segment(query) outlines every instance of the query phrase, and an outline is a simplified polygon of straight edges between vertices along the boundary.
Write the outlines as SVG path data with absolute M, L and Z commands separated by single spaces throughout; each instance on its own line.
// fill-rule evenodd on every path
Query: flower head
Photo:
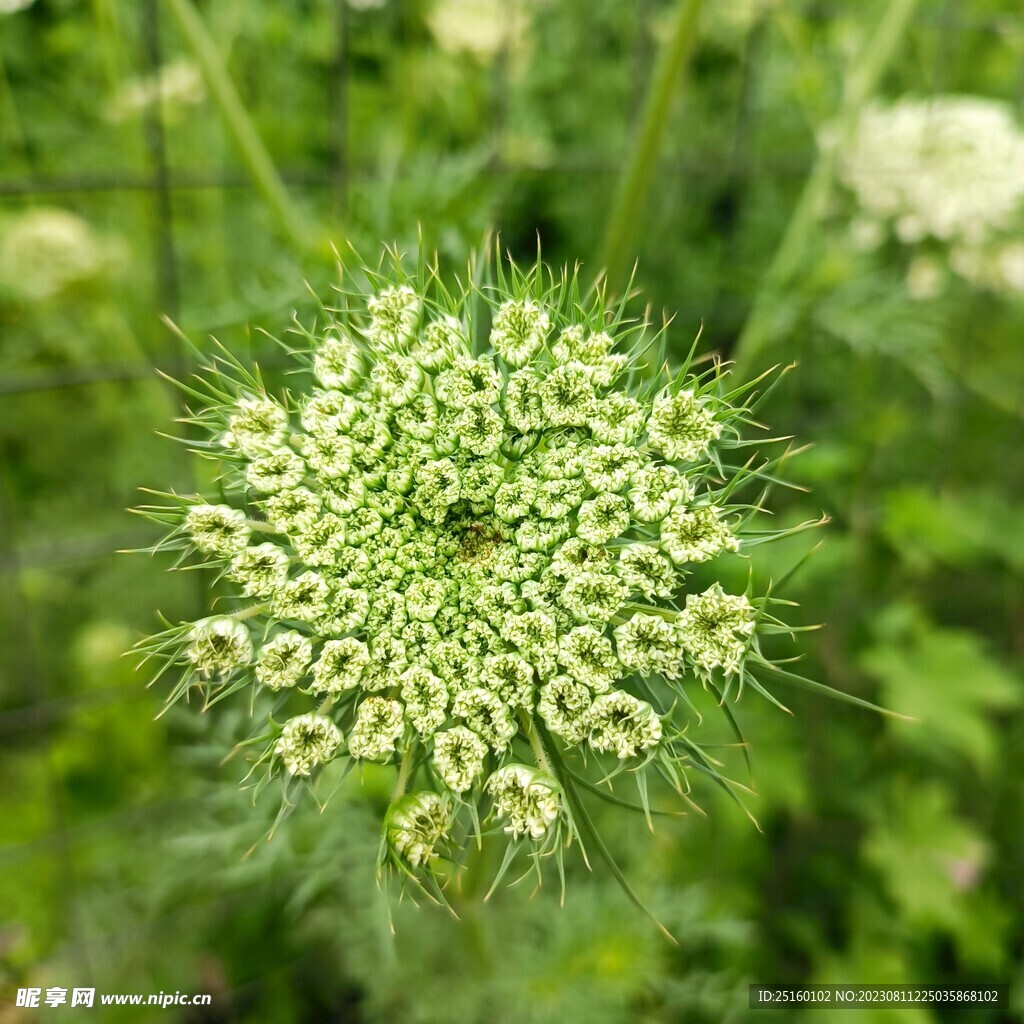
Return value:
M 229 419 L 229 430 L 224 434 L 222 442 L 225 447 L 236 451 L 242 455 L 251 457 L 279 448 L 286 438 L 289 423 L 287 411 L 275 400 L 263 398 L 240 399 L 233 414 Z
M 262 646 L 258 657 L 255 672 L 257 681 L 272 690 L 295 686 L 306 672 L 312 657 L 312 645 L 309 638 L 293 630 L 288 630 L 278 634 Z
M 446 787 L 455 793 L 462 793 L 470 789 L 483 772 L 484 761 L 488 753 L 488 746 L 478 734 L 465 726 L 455 726 L 448 730 L 437 733 L 434 739 L 434 751 L 433 762 L 439 776 Z
M 657 745 L 662 736 L 662 727 L 660 719 L 649 704 L 622 690 L 616 690 L 595 699 L 588 716 L 591 746 L 600 751 L 612 751 L 621 759 L 632 757 Z
M 250 534 L 245 514 L 240 510 L 222 505 L 198 504 L 192 506 L 186 514 L 183 525 L 198 550 L 206 554 L 221 555 L 235 554 L 246 547 Z
M 306 714 L 290 719 L 285 725 L 274 749 L 275 753 L 281 760 L 290 775 L 309 776 L 313 768 L 329 761 L 334 757 L 342 741 L 341 732 L 331 720 L 321 715 Z
M 541 771 L 522 764 L 509 764 L 490 776 L 486 787 L 494 802 L 495 809 L 499 817 L 509 819 L 504 831 L 511 833 L 515 839 L 525 835 L 534 840 L 541 840 L 559 815 L 560 803 L 555 780 Z
M 668 461 L 695 462 L 705 454 L 712 442 L 720 436 L 722 426 L 691 388 L 665 394 L 655 402 L 647 424 L 647 433 L 650 444 L 661 452 Z
M 404 707 L 396 700 L 371 695 L 360 704 L 349 737 L 349 752 L 352 757 L 371 760 L 383 759 L 391 753 L 404 731 Z
M 435 847 L 445 834 L 448 826 L 448 815 L 438 794 L 431 791 L 421 791 L 403 795 L 392 804 L 385 819 L 385 824 L 388 841 L 395 854 L 415 869 L 427 862 L 434 855 Z
M 672 780 L 700 761 L 682 718 L 691 706 L 685 688 L 736 674 L 749 656 L 762 661 L 755 632 L 764 606 L 713 587 L 696 594 L 688 581 L 696 564 L 713 575 L 713 559 L 740 551 L 752 502 L 731 496 L 758 476 L 749 461 L 733 466 L 730 451 L 749 410 L 732 406 L 718 366 L 699 376 L 651 371 L 621 344 L 636 333 L 597 291 L 591 307 L 581 307 L 578 290 L 541 268 L 514 274 L 515 285 L 450 293 L 429 278 L 409 278 L 397 264 L 394 276 L 368 271 L 373 288 L 347 297 L 342 314 L 306 332 L 295 392 L 269 393 L 255 371 L 232 383 L 218 362 L 207 408 L 190 421 L 209 430 L 204 450 L 221 457 L 217 499 L 187 498 L 153 516 L 173 528 L 165 546 L 215 569 L 242 602 L 237 611 L 174 627 L 150 644 L 185 670 L 176 698 L 194 686 L 226 697 L 251 679 L 253 712 L 280 732 L 264 755 L 270 773 L 314 779 L 314 768 L 332 759 L 399 765 L 397 796 L 387 815 L 385 851 L 407 869 L 429 868 L 440 838 L 453 845 L 487 820 L 486 807 L 538 857 L 554 854 L 576 836 L 570 801 L 574 779 L 658 764 Z M 274 720 L 284 705 L 298 713 L 280 728 Z
M 525 300 L 511 300 L 503 302 L 495 314 L 489 342 L 506 362 L 515 367 L 520 367 L 527 363 L 542 344 L 549 330 L 550 320 L 548 313 L 540 304 L 529 299 Z
M 190 631 L 187 655 L 197 671 L 205 675 L 224 674 L 248 664 L 252 658 L 253 647 L 248 630 L 244 624 L 229 616 L 216 616 L 196 622 Z
M 718 582 L 703 593 L 687 595 L 685 608 L 679 619 L 680 640 L 694 662 L 701 670 L 708 671 L 719 666 L 727 673 L 734 673 L 738 671 L 755 626 L 754 610 L 746 596 L 727 595 Z

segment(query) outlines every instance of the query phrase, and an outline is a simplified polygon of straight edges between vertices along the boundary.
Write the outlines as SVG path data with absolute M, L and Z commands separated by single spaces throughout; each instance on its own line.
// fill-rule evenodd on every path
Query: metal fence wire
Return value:
M 481 38 L 450 39 L 436 5 L 385 0 L 309 0 L 284 4 L 241 0 L 114 0 L 69 4 L 38 2 L 0 18 L 0 232 L 36 209 L 70 211 L 86 225 L 80 244 L 110 245 L 110 270 L 43 294 L 0 280 L 0 433 L 0 563 L 2 627 L 0 735 L 13 778 L 42 750 L 48 814 L 33 834 L 4 836 L 0 864 L 10 879 L 41 858 L 52 865 L 56 925 L 85 980 L 103 941 L 76 919 L 84 850 L 96 841 L 139 842 L 142 834 L 166 835 L 191 800 L 177 797 L 170 770 L 144 795 L 72 815 L 61 737 L 90 726 L 92 714 L 137 703 L 150 715 L 160 695 L 118 683 L 81 685 L 72 650 L 94 620 L 147 630 L 162 581 L 142 588 L 137 575 L 157 575 L 151 564 L 115 564 L 114 550 L 150 539 L 123 514 L 138 484 L 191 486 L 190 468 L 173 445 L 151 438 L 175 410 L 176 396 L 154 378 L 154 366 L 178 376 L 190 371 L 190 360 L 158 320 L 164 314 L 199 339 L 212 331 L 249 346 L 248 322 L 282 323 L 302 295 L 303 275 L 320 286 L 331 276 L 325 249 L 298 245 L 283 222 L 293 209 L 334 237 L 372 247 L 418 220 L 443 251 L 472 245 L 490 225 L 509 227 L 512 239 L 547 232 L 555 255 L 597 242 L 602 211 L 626 160 L 671 2 L 654 0 L 493 3 L 501 24 L 479 27 Z M 812 44 L 833 45 L 840 24 L 858 21 L 847 4 L 777 4 L 743 23 L 740 0 L 708 6 L 692 74 L 713 80 L 729 102 L 717 131 L 688 133 L 685 111 L 676 111 L 651 187 L 666 213 L 651 234 L 683 233 L 694 224 L 693 196 L 709 208 L 724 262 L 752 259 L 741 237 L 747 225 L 736 196 L 754 187 L 775 197 L 782 209 L 794 198 L 814 156 L 807 111 L 790 110 L 777 145 L 765 145 L 779 54 L 793 44 L 774 18 L 797 18 Z M 952 52 L 979 46 L 1023 46 L 1024 15 L 977 15 L 953 0 L 924 5 L 912 27 L 919 57 L 931 55 L 931 87 L 941 91 Z M 733 325 L 745 310 L 749 295 L 706 291 L 695 277 L 682 302 L 698 318 L 712 305 Z M 202 580 L 178 587 L 171 599 L 181 611 L 200 607 Z M 1004 90 L 1021 103 L 1024 70 Z M 5 267 L 1 273 L 47 273 L 47 266 Z M 150 933 L 160 921 L 132 925 Z M 205 28 L 197 41 L 190 18 Z

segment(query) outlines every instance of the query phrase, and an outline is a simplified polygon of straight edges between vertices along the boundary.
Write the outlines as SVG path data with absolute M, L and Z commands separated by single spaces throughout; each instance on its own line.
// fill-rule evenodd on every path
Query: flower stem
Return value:
M 264 613 L 270 609 L 270 605 L 266 603 L 262 603 L 241 610 L 237 612 L 233 613 L 231 617 L 238 621 L 242 621 Z
M 539 767 L 550 776 L 556 777 L 540 737 L 530 716 L 523 712 L 520 717 L 522 727 L 529 741 L 536 760 Z
M 672 35 L 662 52 L 653 72 L 649 91 L 645 101 L 639 132 L 628 158 L 605 231 L 601 252 L 601 264 L 606 270 L 609 281 L 615 285 L 628 253 L 632 250 L 665 133 L 672 100 L 679 80 L 688 62 L 696 37 L 701 0 L 680 0 Z
M 394 790 L 392 794 L 392 801 L 396 800 L 405 793 L 411 773 L 412 766 L 416 752 L 417 742 L 413 741 L 405 750 L 401 760 Z
M 875 90 L 882 75 L 895 53 L 919 0 L 893 0 L 885 8 L 878 26 L 846 76 L 846 85 L 836 120 L 839 129 L 836 140 L 820 150 L 777 249 L 765 274 L 745 324 L 732 353 L 737 369 L 749 363 L 772 338 L 777 308 L 786 290 L 791 287 L 803 266 L 808 246 L 824 215 L 831 194 L 838 159 L 855 125 L 859 112 Z
M 293 202 L 232 82 L 222 57 L 191 0 L 168 0 L 169 6 L 181 32 L 199 64 L 204 79 L 252 179 L 276 217 L 289 240 L 300 251 L 309 248 L 313 237 L 304 215 Z
M 269 523 L 259 520 L 247 519 L 246 524 L 249 529 L 257 532 L 274 533 L 279 533 L 279 531 Z

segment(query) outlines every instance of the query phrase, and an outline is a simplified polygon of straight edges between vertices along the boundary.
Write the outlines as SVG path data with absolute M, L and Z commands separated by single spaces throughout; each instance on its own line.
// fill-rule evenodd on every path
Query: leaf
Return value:
M 1018 529 L 1019 509 L 997 491 L 977 491 L 961 494 L 946 492 L 938 494 L 931 488 L 908 486 L 892 490 L 885 496 L 882 533 L 903 559 L 913 567 L 922 570 L 930 568 L 937 563 L 956 567 L 984 559 L 1005 563 L 1011 569 L 1024 570 L 1024 534 Z
M 891 803 L 865 841 L 864 858 L 880 872 L 889 895 L 898 908 L 900 918 L 918 930 L 931 929 L 952 934 L 966 960 L 998 969 L 1005 955 L 1001 938 L 1008 922 L 1008 912 L 997 907 L 982 887 L 990 853 L 988 845 L 972 824 L 952 811 L 946 791 L 937 784 L 904 783 L 895 787 Z
M 882 701 L 895 711 L 918 717 L 922 724 L 909 727 L 898 721 L 891 723 L 903 742 L 930 752 L 940 749 L 965 757 L 981 770 L 992 770 L 997 749 L 997 736 L 991 714 L 1020 706 L 1024 690 L 1023 682 L 987 653 L 981 638 L 969 631 L 931 626 L 914 607 L 894 606 L 883 617 L 878 628 L 879 640 L 860 657 L 861 667 L 881 684 Z

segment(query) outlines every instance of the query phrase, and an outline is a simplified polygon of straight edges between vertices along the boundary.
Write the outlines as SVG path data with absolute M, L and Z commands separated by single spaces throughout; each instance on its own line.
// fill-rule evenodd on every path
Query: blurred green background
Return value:
M 0 0 L 0 1022 L 61 1016 L 62 1010 L 15 1011 L 18 986 L 95 986 L 102 992 L 212 992 L 206 1010 L 91 1010 L 94 1019 L 230 1022 L 713 1022 L 745 1019 L 749 982 L 1011 982 L 1011 1011 L 923 1010 L 848 1012 L 848 1023 L 1021 1020 L 1024 1013 L 1024 528 L 1024 290 L 949 273 L 950 248 L 873 239 L 828 147 L 873 102 L 962 94 L 1024 105 L 1024 16 L 1018 0 L 687 0 Z M 800 640 L 805 674 L 921 719 L 912 725 L 787 691 L 792 718 L 748 694 L 735 710 L 753 749 L 752 810 L 763 832 L 711 787 L 694 794 L 708 815 L 665 820 L 652 837 L 641 819 L 606 813 L 603 826 L 633 882 L 680 940 L 670 948 L 605 875 L 574 867 L 564 910 L 553 891 L 505 890 L 458 926 L 433 909 L 402 908 L 393 941 L 371 873 L 386 783 L 355 789 L 321 815 L 300 812 L 271 844 L 260 841 L 273 807 L 238 793 L 239 762 L 220 766 L 244 707 L 202 720 L 189 709 L 154 721 L 163 699 L 120 653 L 155 625 L 154 611 L 195 618 L 208 600 L 199 575 L 164 575 L 162 562 L 112 553 L 151 542 L 153 534 L 124 513 L 140 485 L 195 490 L 194 464 L 154 429 L 169 429 L 181 398 L 152 371 L 189 372 L 189 352 L 160 317 L 165 314 L 202 348 L 211 336 L 275 365 L 256 327 L 277 331 L 335 278 L 329 241 L 371 254 L 386 240 L 416 251 L 417 233 L 455 269 L 493 228 L 514 255 L 582 263 L 591 275 L 607 262 L 618 284 L 638 256 L 637 282 L 656 311 L 676 313 L 671 338 L 682 353 L 703 321 L 703 350 L 738 359 L 743 374 L 798 361 L 762 414 L 774 430 L 815 444 L 791 469 L 808 493 L 779 494 L 774 509 L 785 522 L 829 512 L 829 528 L 756 552 L 758 579 L 783 573 L 820 539 L 826 541 L 790 585 L 795 621 L 827 624 Z M 810 1010 L 756 1018 L 818 1020 Z M 1020 209 L 1004 230 L 1021 239 Z

